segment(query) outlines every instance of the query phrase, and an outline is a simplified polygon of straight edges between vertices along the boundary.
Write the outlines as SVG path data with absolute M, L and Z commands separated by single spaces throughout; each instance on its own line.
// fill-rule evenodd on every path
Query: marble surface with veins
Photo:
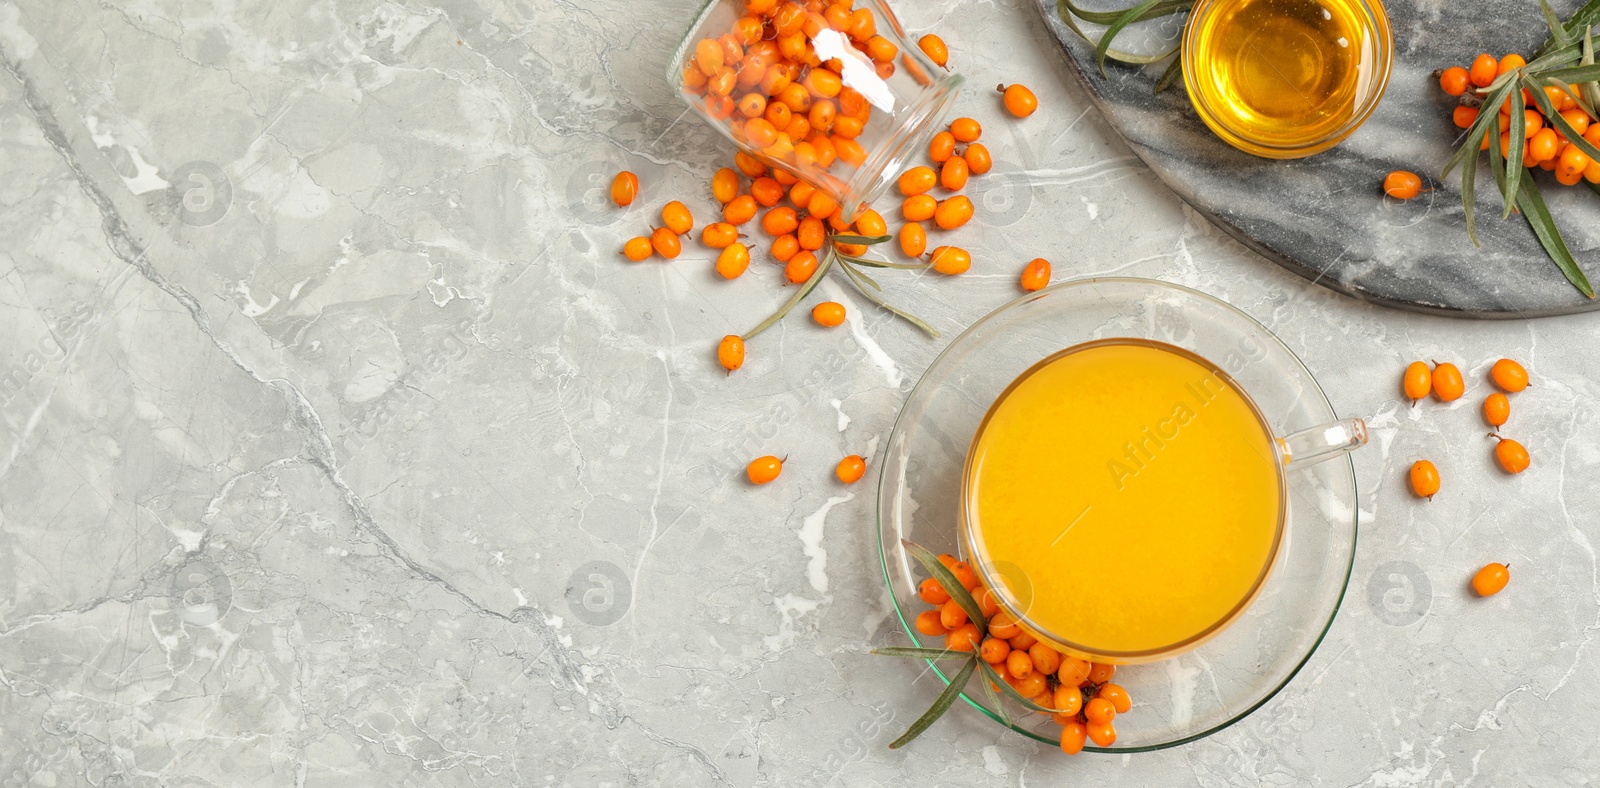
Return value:
M 1166 62 L 1141 69 L 1109 64 L 1103 78 L 1095 65 L 1095 49 L 1059 20 L 1056 0 L 1033 0 L 1046 24 L 1067 53 L 1081 82 L 1129 145 L 1179 196 L 1250 247 L 1305 279 L 1375 303 L 1428 313 L 1510 319 L 1588 311 L 1600 307 L 1568 283 L 1522 217 L 1501 220 L 1503 205 L 1484 156 L 1476 176 L 1478 247 L 1465 234 L 1460 169 L 1440 178 L 1463 133 L 1450 120 L 1456 100 L 1441 92 L 1433 71 L 1451 65 L 1467 65 L 1479 53 L 1534 52 L 1549 35 L 1537 1 L 1513 0 L 1450 4 L 1426 0 L 1390 0 L 1385 3 L 1395 41 L 1389 85 L 1371 117 L 1341 145 L 1320 155 L 1292 161 L 1270 161 L 1234 150 L 1212 134 L 1191 108 L 1181 79 L 1157 96 L 1152 89 Z M 1591 281 L 1600 280 L 1600 201 L 1587 187 L 1563 188 L 1546 172 L 1535 179 L 1570 250 Z M 1172 16 L 1132 26 L 1116 39 L 1118 47 L 1141 53 L 1165 52 L 1181 38 L 1183 16 Z M 1421 175 L 1426 192 L 1409 202 L 1385 198 L 1379 193 L 1384 174 L 1399 168 Z M 1554 0 L 1551 4 L 1565 20 L 1582 4 L 1576 0 Z M 1106 11 L 1128 5 L 1118 0 L 1089 0 L 1079 6 Z
M 951 279 L 885 271 L 884 290 L 950 335 L 1016 295 L 1016 274 L 1030 257 L 1049 256 L 1059 279 L 1108 274 L 1163 278 L 1222 297 L 1270 327 L 1317 372 L 1340 412 L 1369 417 L 1375 441 L 1357 456 L 1362 540 L 1342 614 L 1300 677 L 1248 719 L 1203 741 L 1152 754 L 1067 758 L 959 707 L 904 751 L 885 747 L 937 694 L 937 682 L 913 664 L 864 655 L 868 645 L 901 643 L 881 582 L 870 484 L 840 487 L 832 464 L 885 438 L 904 395 L 943 346 L 830 282 L 823 291 L 851 308 L 849 325 L 828 331 L 798 316 L 752 342 L 746 368 L 725 377 L 711 351 L 720 336 L 752 327 L 783 297 L 779 271 L 762 257 L 740 280 L 720 282 L 695 242 L 676 262 L 624 263 L 616 252 L 671 197 L 709 214 L 708 178 L 730 152 L 668 92 L 661 74 L 693 2 L 516 0 L 217 2 L 0 1 L 0 542 L 0 786 L 639 785 L 1582 785 L 1600 775 L 1594 697 L 1600 691 L 1596 379 L 1593 317 L 1467 322 L 1379 308 L 1312 284 L 1257 256 L 1184 205 L 1101 119 L 1030 0 L 899 3 L 907 27 L 944 33 L 972 86 L 1025 79 L 1043 107 L 1025 122 L 1003 118 L 991 91 L 972 89 L 957 108 L 983 121 L 997 167 L 969 185 L 978 218 L 954 234 L 976 257 L 971 273 Z M 1526 362 L 1536 384 L 1515 399 L 1509 431 L 1530 446 L 1533 468 L 1515 479 L 1496 473 L 1477 410 L 1488 364 L 1504 354 Z M 1412 359 L 1456 360 L 1468 374 L 1467 398 L 1414 408 L 1398 399 L 1397 371 Z M 1466 578 L 1489 559 L 1512 563 L 1511 589 L 1488 602 L 1468 596 Z M 1402 476 L 1418 456 L 1439 464 L 1444 491 L 1429 504 L 1409 497 Z M 769 452 L 790 457 L 780 481 L 754 489 L 738 478 L 747 458 Z M 622 167 L 640 174 L 642 198 L 626 211 L 605 202 L 605 183 Z

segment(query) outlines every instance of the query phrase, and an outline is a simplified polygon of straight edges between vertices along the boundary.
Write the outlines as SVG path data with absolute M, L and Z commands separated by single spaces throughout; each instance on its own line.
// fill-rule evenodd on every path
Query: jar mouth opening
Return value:
M 843 215 L 852 217 L 883 194 L 917 153 L 925 149 L 937 131 L 938 122 L 955 99 L 964 80 L 958 73 L 946 72 L 944 76 L 933 83 L 916 106 L 907 111 L 897 126 L 889 131 L 885 139 L 894 142 L 877 147 L 846 182 L 845 191 L 849 201 L 841 201 Z
M 1370 76 L 1360 77 L 1367 83 L 1345 122 L 1316 138 L 1289 144 L 1252 134 L 1251 130 L 1226 122 L 1230 115 L 1211 105 L 1200 85 L 1201 75 L 1211 71 L 1196 59 L 1201 26 L 1197 22 L 1215 11 L 1225 0 L 1197 0 L 1186 22 L 1179 55 L 1182 65 L 1185 87 L 1192 106 L 1205 124 L 1219 137 L 1233 147 L 1261 157 L 1282 159 L 1301 158 L 1325 151 L 1341 143 L 1363 125 L 1381 102 L 1391 76 L 1393 55 L 1393 32 L 1382 0 L 1330 0 L 1355 10 L 1366 28 L 1372 33 L 1372 70 Z

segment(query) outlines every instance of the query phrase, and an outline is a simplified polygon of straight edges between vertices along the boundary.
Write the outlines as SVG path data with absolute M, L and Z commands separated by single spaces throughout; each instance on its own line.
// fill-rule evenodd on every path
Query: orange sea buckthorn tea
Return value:
M 1097 661 L 1142 662 L 1173 655 L 1205 641 L 1241 613 L 1264 583 L 1281 541 L 1285 482 L 1273 435 L 1254 404 L 1228 375 L 1200 357 L 1173 346 L 1144 340 L 1106 339 L 1075 346 L 1044 359 L 1019 377 L 992 405 L 969 450 L 964 484 L 965 540 L 979 570 L 1007 608 L 1042 640 Z

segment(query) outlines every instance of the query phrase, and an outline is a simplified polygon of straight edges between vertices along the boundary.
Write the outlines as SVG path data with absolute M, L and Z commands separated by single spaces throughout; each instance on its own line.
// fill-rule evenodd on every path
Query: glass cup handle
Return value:
M 1368 443 L 1368 428 L 1361 418 L 1350 418 L 1298 431 L 1276 440 L 1283 463 L 1297 467 L 1310 465 L 1335 457 L 1343 455 Z

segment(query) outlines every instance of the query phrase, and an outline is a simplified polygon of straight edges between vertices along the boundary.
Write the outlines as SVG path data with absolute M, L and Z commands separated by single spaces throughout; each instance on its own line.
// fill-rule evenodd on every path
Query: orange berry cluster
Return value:
M 789 0 L 746 0 L 744 11 L 722 35 L 700 39 L 690 51 L 682 69 L 681 87 L 713 117 L 726 122 L 735 137 L 773 160 L 824 178 L 837 161 L 856 168 L 866 160 L 865 148 L 856 141 L 870 119 L 873 108 L 863 95 L 842 82 L 846 65 L 839 57 L 821 58 L 812 42 L 824 30 L 837 31 L 869 61 L 879 77 L 888 80 L 900 64 L 913 79 L 925 84 L 932 82 L 914 57 L 904 56 L 890 39 L 878 34 L 879 21 L 869 8 L 853 9 L 853 0 L 793 2 Z
M 1524 119 L 1523 163 L 1527 167 L 1553 171 L 1558 182 L 1564 185 L 1575 185 L 1584 180 L 1600 185 L 1600 161 L 1595 161 L 1567 139 L 1541 111 L 1532 93 L 1524 87 L 1525 106 Z M 1499 76 L 1526 65 L 1524 57 L 1513 53 L 1497 59 L 1487 53 L 1478 55 L 1469 68 L 1454 66 L 1440 71 L 1439 84 L 1446 94 L 1463 97 L 1463 103 L 1453 109 L 1452 120 L 1458 128 L 1470 128 L 1483 110 L 1464 97 L 1478 95 L 1470 92 L 1471 87 L 1486 88 Z M 1549 85 L 1543 88 L 1547 100 L 1560 116 L 1589 143 L 1600 147 L 1600 127 L 1580 106 L 1574 97 L 1579 94 L 1579 85 L 1569 85 L 1565 88 Z M 1511 123 L 1512 104 L 1509 98 L 1500 108 L 1498 121 L 1502 157 L 1510 154 L 1509 130 Z M 1486 135 L 1480 149 L 1487 150 L 1490 143 Z
M 979 629 L 935 577 L 925 578 L 918 587 L 918 598 L 934 607 L 918 614 L 914 627 L 924 636 L 944 638 L 944 648 L 964 652 L 975 651 L 1017 693 L 1044 708 L 1057 710 L 1050 717 L 1063 728 L 1059 746 L 1070 755 L 1082 751 L 1087 739 L 1105 748 L 1116 742 L 1114 717 L 1131 709 L 1131 697 L 1124 687 L 1112 682 L 1117 668 L 1111 664 L 1096 663 L 1063 654 L 1025 631 L 1013 616 L 1002 610 L 993 592 L 983 585 L 970 565 L 944 553 L 937 558 L 972 596 L 985 618 L 987 635 L 980 640 Z
M 990 171 L 993 161 L 987 147 L 977 141 L 983 132 L 980 123 L 968 116 L 953 120 L 947 130 L 938 132 L 929 143 L 928 152 L 931 161 L 938 169 L 925 165 L 911 167 L 900 175 L 897 185 L 902 197 L 901 214 L 905 222 L 897 233 L 900 249 L 906 256 L 921 259 L 927 251 L 928 237 L 923 223 L 931 219 L 940 230 L 953 230 L 966 224 L 974 216 L 975 206 L 968 196 L 956 194 L 939 201 L 931 192 L 937 187 L 950 192 L 958 192 L 966 186 L 970 175 L 981 175 Z M 958 275 L 968 270 L 973 262 L 970 253 L 960 246 L 946 245 L 934 248 L 927 261 L 936 272 L 947 275 Z
M 747 477 L 752 484 L 763 485 L 773 481 L 781 474 L 785 460 L 771 455 L 767 455 L 754 459 L 747 465 L 746 472 Z M 839 461 L 835 468 L 835 475 L 843 484 L 852 484 L 861 479 L 866 469 L 865 459 L 858 455 L 849 455 Z
M 1517 441 L 1499 435 L 1497 430 L 1509 420 L 1510 402 L 1506 394 L 1520 392 L 1529 385 L 1528 373 L 1521 364 L 1508 358 L 1501 358 L 1492 365 L 1489 376 L 1494 385 L 1503 391 L 1488 394 L 1483 404 L 1483 418 L 1495 431 L 1490 435 L 1498 439 L 1494 454 L 1502 469 L 1509 474 L 1519 474 L 1532 464 L 1528 451 Z M 1459 369 L 1452 363 L 1436 363 L 1431 369 L 1423 361 L 1413 361 L 1403 373 L 1402 387 L 1406 396 L 1416 402 L 1432 394 L 1444 402 L 1454 401 L 1465 394 L 1465 382 Z M 1430 499 L 1440 490 L 1441 480 L 1436 466 L 1429 460 L 1417 460 L 1409 469 L 1409 484 L 1417 496 Z

